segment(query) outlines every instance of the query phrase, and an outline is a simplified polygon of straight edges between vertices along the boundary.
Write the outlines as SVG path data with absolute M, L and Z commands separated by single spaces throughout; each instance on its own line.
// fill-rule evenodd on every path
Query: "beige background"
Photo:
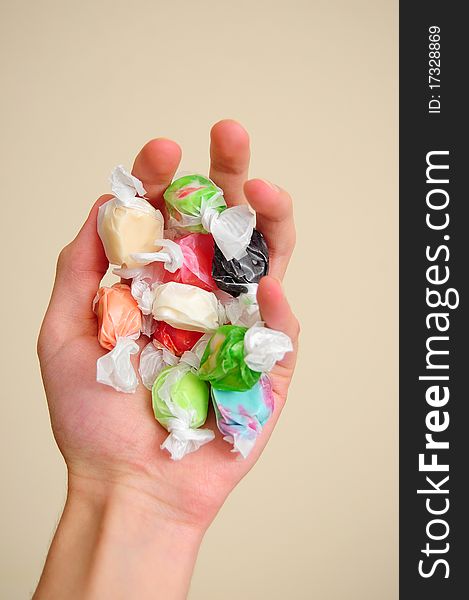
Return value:
M 1 554 L 0 597 L 10 600 L 27 598 L 34 588 L 64 499 L 65 469 L 52 437 L 35 354 L 35 338 L 49 296 L 57 252 L 74 236 L 95 197 L 108 191 L 107 178 L 114 164 L 130 165 L 140 146 L 152 136 L 174 137 L 184 148 L 184 168 L 206 171 L 209 126 L 224 116 L 238 119 L 250 130 L 253 146 L 252 176 L 268 177 L 293 192 L 299 237 L 286 286 L 303 326 L 301 355 L 288 406 L 263 457 L 228 501 L 204 541 L 193 582 L 190 600 L 313 599 L 387 600 L 397 598 L 397 2 L 393 0 L 133 0 L 45 0 L 1 1 L 0 35 L 3 91 L 0 98 L 2 191 L 1 246 L 3 291 L 1 313 Z

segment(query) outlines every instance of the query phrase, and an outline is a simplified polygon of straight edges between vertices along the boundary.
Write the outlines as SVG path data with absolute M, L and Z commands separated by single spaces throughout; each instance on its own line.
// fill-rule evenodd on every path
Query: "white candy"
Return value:
M 191 331 L 207 332 L 216 330 L 225 320 L 224 310 L 213 293 L 190 285 L 174 282 L 159 285 L 154 289 L 153 315 L 156 320 L 163 321 L 176 328 Z

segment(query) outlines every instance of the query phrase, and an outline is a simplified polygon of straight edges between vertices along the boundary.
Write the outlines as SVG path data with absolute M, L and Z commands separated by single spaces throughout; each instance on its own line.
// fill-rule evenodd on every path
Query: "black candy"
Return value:
M 212 264 L 212 276 L 218 287 L 222 290 L 236 297 L 243 293 L 247 292 L 246 284 L 258 283 L 261 278 L 268 273 L 269 261 L 268 248 L 263 236 L 260 232 L 254 229 L 250 242 L 246 250 L 247 254 L 240 259 L 226 260 L 223 254 L 215 244 L 214 258 Z

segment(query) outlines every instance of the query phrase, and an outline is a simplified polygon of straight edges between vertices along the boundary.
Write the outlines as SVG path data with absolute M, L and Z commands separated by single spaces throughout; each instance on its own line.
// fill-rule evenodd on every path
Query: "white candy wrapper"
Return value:
M 180 358 L 176 356 L 159 343 L 155 341 L 150 342 L 142 351 L 140 357 L 139 373 L 143 383 L 147 389 L 151 390 L 156 379 L 162 370 L 168 366 L 175 366 L 181 362 L 187 365 L 196 371 L 200 365 L 200 361 L 206 346 L 210 338 L 210 334 L 204 334 L 197 342 L 191 350 L 184 353 Z
M 256 222 L 256 216 L 247 205 L 242 205 L 231 207 L 220 213 L 210 208 L 205 209 L 202 204 L 201 219 L 201 223 L 206 230 L 211 233 L 216 244 L 227 260 L 239 259 L 245 255 L 247 246 L 249 245 Z
M 156 282 L 160 282 L 163 280 L 164 270 L 161 264 L 156 262 L 145 265 L 138 265 L 131 268 L 125 267 L 113 268 L 113 274 L 124 279 L 131 280 L 138 279 L 147 281 L 151 283 Z
M 161 240 L 156 240 L 155 245 L 159 246 L 163 249 L 159 252 L 139 253 L 133 254 L 132 258 L 136 261 L 142 264 L 149 264 L 155 262 L 162 262 L 166 271 L 173 273 L 182 267 L 184 260 L 182 249 L 177 243 L 169 239 L 163 239 Z
M 179 358 L 174 355 L 165 348 L 163 347 L 159 347 L 153 342 L 149 342 L 142 351 L 140 356 L 139 373 L 143 383 L 147 389 L 151 390 L 156 379 L 162 370 L 168 366 L 176 366 L 179 362 Z
M 130 288 L 132 295 L 136 301 L 144 317 L 142 321 L 142 333 L 149 336 L 155 331 L 156 325 L 152 319 L 144 318 L 151 315 L 154 296 L 154 286 L 162 281 L 164 273 L 162 265 L 155 262 L 150 264 L 132 268 L 114 268 L 112 273 L 126 280 L 131 280 Z
M 172 460 L 181 460 L 187 454 L 197 451 L 203 445 L 212 441 L 215 437 L 213 430 L 196 428 L 191 428 L 185 419 L 187 415 L 184 411 L 180 411 L 179 415 L 172 419 L 168 429 L 171 433 L 160 446 L 162 450 L 167 450 L 170 454 Z M 178 412 L 177 407 L 174 407 L 175 414 Z
M 198 340 L 191 350 L 184 352 L 179 361 L 188 364 L 193 370 L 197 371 L 200 365 L 200 362 L 211 336 L 209 333 L 206 333 Z
M 132 280 L 131 287 L 131 293 L 138 305 L 143 315 L 151 315 L 154 297 L 152 287 L 146 280 L 135 278 L 137 279 Z
M 110 177 L 111 189 L 117 203 L 124 205 L 130 205 L 136 196 L 145 197 L 146 192 L 141 181 L 126 171 L 122 165 L 118 165 L 112 172 Z
M 227 301 L 223 302 L 226 315 L 226 320 L 232 324 L 247 327 L 249 328 L 261 321 L 259 306 L 257 302 L 257 294 L 258 284 L 247 284 L 248 292 L 240 294 L 238 297 L 234 298 L 230 296 Z
M 99 208 L 98 215 L 98 233 L 102 241 L 107 258 L 111 264 L 124 265 L 131 267 L 139 264 L 130 256 L 135 253 L 156 251 L 155 240 L 162 238 L 164 223 L 162 214 L 143 198 L 145 191 L 141 181 L 125 171 L 121 165 L 113 170 L 111 177 L 111 187 L 114 197 Z
M 283 359 L 286 353 L 292 351 L 293 347 L 291 339 L 285 333 L 265 327 L 264 322 L 259 322 L 248 329 L 244 338 L 245 362 L 250 369 L 257 372 L 266 373 L 270 371 L 274 367 L 275 363 Z
M 97 374 L 96 378 L 98 382 L 112 387 L 118 391 L 128 393 L 134 393 L 138 385 L 138 380 L 134 369 L 131 362 L 131 355 L 138 353 L 139 347 L 135 340 L 130 337 L 118 338 L 115 347 L 109 352 L 97 360 Z
M 142 315 L 142 323 L 141 332 L 144 336 L 151 337 L 156 330 L 157 324 L 152 315 L 153 314 L 148 314 L 150 315 Z

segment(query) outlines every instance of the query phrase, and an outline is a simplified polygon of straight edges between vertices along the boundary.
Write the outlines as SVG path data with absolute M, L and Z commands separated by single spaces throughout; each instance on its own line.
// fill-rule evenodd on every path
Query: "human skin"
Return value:
M 96 383 L 96 360 L 106 352 L 98 344 L 96 317 L 92 310 L 92 300 L 109 265 L 96 229 L 98 207 L 112 196 L 106 195 L 98 198 L 78 235 L 59 255 L 54 287 L 38 340 L 38 352 L 54 435 L 68 469 L 68 490 L 66 502 L 34 599 L 160 599 L 169 600 L 186 598 L 194 565 L 203 536 L 230 492 L 256 462 L 268 440 L 284 406 L 296 359 L 299 326 L 282 291 L 281 283 L 296 241 L 291 198 L 284 190 L 264 180 L 248 178 L 250 150 L 248 134 L 238 122 L 224 119 L 211 129 L 210 177 L 223 189 L 228 206 L 248 201 L 257 213 L 257 228 L 263 233 L 268 244 L 271 261 L 269 274 L 259 283 L 258 300 L 262 316 L 268 327 L 286 332 L 293 339 L 294 349 L 271 372 L 275 401 L 275 410 L 247 460 L 237 460 L 219 433 L 215 440 L 175 463 L 159 448 L 167 434 L 154 419 L 149 391 L 141 384 L 134 395 L 123 394 Z M 160 138 L 149 141 L 136 157 L 132 173 L 141 179 L 153 206 L 163 208 L 162 194 L 177 170 L 182 152 L 176 142 Z M 207 426 L 217 431 L 213 411 L 207 421 Z M 139 343 L 142 349 L 147 339 L 143 338 Z

